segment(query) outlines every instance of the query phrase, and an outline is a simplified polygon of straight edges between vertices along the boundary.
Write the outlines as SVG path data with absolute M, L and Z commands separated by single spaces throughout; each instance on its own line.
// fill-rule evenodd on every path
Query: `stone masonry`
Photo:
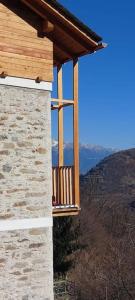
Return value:
M 7 220 L 48 217 L 52 217 L 51 188 L 51 159 L 50 112 L 50 92 L 24 88 L 12 87 L 1 85 L 0 88 L 0 221 Z M 0 300 L 53 300 L 53 280 L 52 237 L 52 227 L 45 228 L 36 228 L 23 230 L 1 231 L 0 234 Z

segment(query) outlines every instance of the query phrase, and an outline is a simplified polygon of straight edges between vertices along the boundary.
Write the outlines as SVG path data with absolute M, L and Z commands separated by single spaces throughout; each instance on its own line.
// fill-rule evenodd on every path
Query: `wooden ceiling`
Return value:
M 49 0 L 20 0 L 22 2 L 35 12 L 41 18 L 44 23 L 42 24 L 47 24 L 48 21 L 48 27 L 43 25 L 44 29 L 42 34 L 52 40 L 54 45 L 54 66 L 57 66 L 66 62 L 74 59 L 83 55 L 94 52 L 107 46 L 101 42 L 102 40 L 97 34 L 93 32 L 87 27 L 78 20 L 66 10 L 57 3 L 53 0 L 47 1 Z

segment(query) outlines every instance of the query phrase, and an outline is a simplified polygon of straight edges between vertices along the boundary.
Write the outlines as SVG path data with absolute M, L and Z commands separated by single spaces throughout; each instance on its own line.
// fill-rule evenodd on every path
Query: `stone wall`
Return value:
M 16 220 L 46 217 L 52 218 L 51 187 L 51 149 L 50 126 L 50 92 L 1 85 L 0 88 L 0 221 Z M 52 227 L 36 228 L 23 230 L 5 231 L 0 231 L 0 300 L 25 300 L 34 299 L 53 300 L 52 243 Z

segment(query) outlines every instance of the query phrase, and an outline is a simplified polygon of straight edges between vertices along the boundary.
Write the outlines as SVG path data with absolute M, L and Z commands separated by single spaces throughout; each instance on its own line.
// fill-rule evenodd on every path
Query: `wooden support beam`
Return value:
M 60 108 L 59 107 L 58 105 L 51 105 L 51 110 L 55 110 Z
M 62 102 L 59 102 L 58 105 L 58 158 L 59 174 L 58 178 L 59 186 L 59 199 L 60 203 L 63 203 L 63 183 L 61 173 L 61 168 L 64 164 L 64 137 L 63 120 L 63 111 Z M 61 64 L 58 68 L 57 66 L 57 84 L 58 98 L 61 99 L 63 98 L 63 77 L 62 70 L 62 66 Z
M 43 81 L 42 77 L 38 76 L 35 81 L 37 82 L 35 83 L 41 83 L 39 82 Z
M 8 75 L 8 73 L 4 71 L 0 74 L 0 78 L 6 78 Z
M 62 105 L 63 109 L 65 107 L 74 105 L 74 103 L 66 103 Z
M 64 146 L 64 142 L 63 125 L 63 109 L 61 100 L 58 104 L 59 107 L 58 112 L 58 151 L 59 149 L 58 157 L 59 167 L 63 166 L 64 162 L 63 150 Z M 58 99 L 60 99 L 60 101 L 63 97 L 63 84 L 62 79 L 63 81 L 62 74 L 62 66 L 60 66 L 57 68 L 57 72 L 58 80 L 57 78 L 58 90 Z
M 60 105 L 53 105 L 52 103 L 51 108 L 53 110 L 62 108 L 73 105 L 73 103 L 65 103 L 67 104 L 63 104 L 59 106 Z
M 62 108 L 73 105 L 73 103 L 65 103 L 67 104 L 63 104 L 59 106 L 60 105 L 51 105 L 51 109 L 54 110 Z
M 53 98 L 52 97 L 51 102 L 55 102 L 60 103 L 58 102 L 63 103 L 64 103 L 67 104 L 65 103 L 74 104 L 74 100 L 63 99 L 61 98 L 62 99 L 57 98 Z
M 42 26 L 42 30 L 44 34 L 46 34 L 52 32 L 54 29 L 54 25 L 46 19 L 47 20 L 43 20 Z
M 78 115 L 78 59 L 75 59 L 73 62 L 73 94 L 74 98 L 73 121 L 74 139 L 74 178 L 75 196 L 75 206 L 76 204 L 79 208 L 80 206 L 80 199 L 79 182 L 79 132 Z

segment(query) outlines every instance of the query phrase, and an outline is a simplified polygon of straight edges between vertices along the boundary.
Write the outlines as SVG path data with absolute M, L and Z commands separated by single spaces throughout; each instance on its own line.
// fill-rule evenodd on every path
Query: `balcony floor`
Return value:
M 75 206 L 56 206 L 54 207 L 53 208 L 53 215 L 54 217 L 67 216 L 74 216 L 79 214 L 80 210 L 81 209 Z

